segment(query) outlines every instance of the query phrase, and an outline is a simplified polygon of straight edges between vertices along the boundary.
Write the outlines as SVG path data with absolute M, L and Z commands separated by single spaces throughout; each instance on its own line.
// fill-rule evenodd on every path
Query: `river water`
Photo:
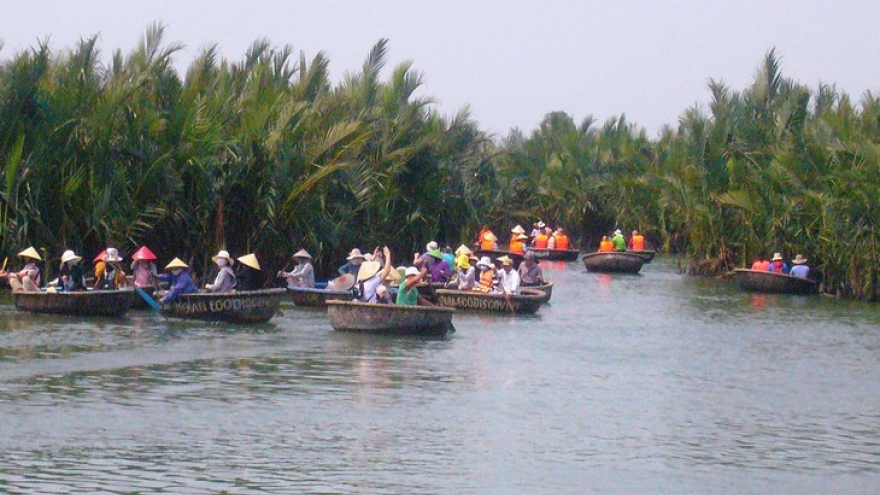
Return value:
M 152 313 L 132 312 L 123 320 L 95 320 L 27 315 L 15 310 L 7 293 L 0 302 L 0 493 L 104 493 L 235 494 L 350 493 L 354 494 L 773 493 L 880 493 L 880 313 L 877 306 L 816 297 L 747 295 L 725 281 L 679 276 L 674 259 L 657 259 L 637 276 L 592 274 L 576 263 L 544 263 L 547 276 L 557 282 L 552 302 L 530 318 L 458 312 L 454 335 L 436 340 L 334 333 L 321 311 L 288 308 L 266 325 L 239 328 L 168 320 Z

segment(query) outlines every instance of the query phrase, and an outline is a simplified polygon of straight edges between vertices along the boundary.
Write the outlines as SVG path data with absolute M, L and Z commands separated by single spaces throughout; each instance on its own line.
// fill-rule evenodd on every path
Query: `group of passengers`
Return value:
M 776 252 L 769 261 L 765 254 L 760 254 L 750 268 L 757 271 L 766 271 L 785 274 L 804 279 L 809 278 L 810 273 L 810 269 L 808 265 L 808 259 L 798 253 L 792 261 L 792 266 L 789 266 L 785 261 L 781 253 Z
M 570 249 L 570 243 L 564 228 L 558 226 L 555 231 L 542 221 L 534 222 L 532 231 L 527 236 L 525 229 L 520 225 L 516 225 L 511 231 L 511 236 L 507 250 L 512 253 L 522 255 L 531 249 L 539 249 L 566 250 Z M 497 237 L 488 226 L 484 226 L 478 234 L 476 243 L 480 249 L 485 251 L 498 250 Z
M 646 250 L 646 244 L 644 236 L 640 234 L 638 230 L 633 230 L 629 240 L 626 240 L 621 230 L 617 229 L 610 235 L 604 236 L 600 242 L 598 252 L 615 252 L 636 251 L 642 251 Z
M 164 273 L 158 273 L 155 262 L 157 258 L 148 247 L 143 246 L 132 255 L 131 271 L 132 275 L 128 277 L 122 265 L 124 259 L 116 247 L 108 247 L 94 258 L 93 281 L 88 284 L 82 262 L 83 258 L 71 250 L 65 250 L 61 257 L 57 279 L 48 283 L 47 292 L 97 290 L 117 290 L 132 286 L 140 288 L 157 287 L 160 282 L 168 284 L 169 288 L 160 301 L 166 304 L 180 294 L 199 292 L 189 272 L 189 266 L 178 258 L 174 258 L 165 268 Z M 217 273 L 212 282 L 205 285 L 205 291 L 217 293 L 239 290 L 256 290 L 261 288 L 260 266 L 255 254 L 249 254 L 239 257 L 240 267 L 235 272 L 232 268 L 235 262 L 226 250 L 220 250 L 212 259 L 217 268 Z M 23 268 L 16 272 L 7 272 L 4 266 L 0 271 L 0 277 L 6 278 L 14 291 L 25 291 L 36 292 L 41 290 L 41 271 L 38 264 L 44 260 L 32 246 L 17 254 L 24 262 Z

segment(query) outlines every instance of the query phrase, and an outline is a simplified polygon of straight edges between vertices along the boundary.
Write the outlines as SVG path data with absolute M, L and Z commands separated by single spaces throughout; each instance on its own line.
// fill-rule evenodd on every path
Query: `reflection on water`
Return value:
M 673 260 L 656 259 L 637 276 L 587 273 L 578 263 L 543 264 L 548 277 L 556 282 L 552 303 L 530 317 L 459 312 L 454 318 L 457 332 L 441 340 L 333 333 L 321 311 L 284 308 L 284 315 L 263 326 L 239 328 L 170 320 L 137 311 L 118 321 L 35 316 L 15 312 L 7 295 L 0 302 L 0 469 L 0 488 L 7 493 L 628 493 L 733 493 L 874 492 L 880 467 L 880 318 L 875 306 L 824 298 L 744 294 L 725 281 L 678 276 Z

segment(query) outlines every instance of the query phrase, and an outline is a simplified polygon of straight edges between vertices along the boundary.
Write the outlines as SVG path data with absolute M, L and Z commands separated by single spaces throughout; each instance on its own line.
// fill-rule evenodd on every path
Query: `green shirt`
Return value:
M 419 294 L 416 285 L 413 285 L 411 288 L 407 289 L 404 281 L 399 287 L 399 288 L 396 300 L 396 305 L 407 305 L 414 306 L 418 305 L 418 298 Z
M 611 240 L 614 245 L 615 251 L 626 251 L 627 247 L 626 246 L 626 241 L 622 235 L 615 235 Z

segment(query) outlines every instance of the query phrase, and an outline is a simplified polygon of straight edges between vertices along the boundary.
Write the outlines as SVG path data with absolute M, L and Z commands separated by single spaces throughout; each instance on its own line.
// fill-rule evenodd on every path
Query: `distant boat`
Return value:
M 814 280 L 801 278 L 779 273 L 746 269 L 734 269 L 734 280 L 740 288 L 746 291 L 753 292 L 791 294 L 805 295 L 806 294 L 814 294 L 818 292 L 818 282 Z
M 530 247 L 527 252 L 533 252 L 537 260 L 560 261 L 577 261 L 580 252 L 576 249 L 563 249 L 535 248 Z
M 373 333 L 383 333 L 417 335 L 443 335 L 455 331 L 451 321 L 456 309 L 450 308 L 433 306 L 412 306 L 389 304 L 373 304 L 350 301 L 328 300 L 327 305 L 327 315 L 333 329 L 339 331 Z
M 639 255 L 643 258 L 645 264 L 651 263 L 655 256 L 656 251 L 652 250 L 627 250 L 627 252 Z
M 321 288 L 302 288 L 286 287 L 287 298 L 293 301 L 296 306 L 303 307 L 321 307 L 326 305 L 328 300 L 341 300 L 348 301 L 352 300 L 354 296 L 352 290 L 340 290 Z
M 172 302 L 163 305 L 163 314 L 172 317 L 210 321 L 220 321 L 232 323 L 263 323 L 269 321 L 275 314 L 285 293 L 285 288 L 251 291 L 241 291 L 222 293 L 201 293 L 183 294 L 176 296 Z
M 130 307 L 133 290 L 114 290 L 110 291 L 98 290 L 68 292 L 64 291 L 54 292 L 41 291 L 37 292 L 13 291 L 14 305 L 20 311 L 36 313 L 44 313 L 74 316 L 99 316 L 122 317 Z
M 622 273 L 638 273 L 644 263 L 644 258 L 638 254 L 627 252 L 596 252 L 584 254 L 583 259 L 585 267 L 588 271 L 609 273 L 613 272 Z
M 545 292 L 531 288 L 521 288 L 521 294 L 512 296 L 508 301 L 503 294 L 495 293 L 487 293 L 476 291 L 465 291 L 441 289 L 436 290 L 436 299 L 438 304 L 463 310 L 470 310 L 517 314 L 535 314 L 548 297 Z

